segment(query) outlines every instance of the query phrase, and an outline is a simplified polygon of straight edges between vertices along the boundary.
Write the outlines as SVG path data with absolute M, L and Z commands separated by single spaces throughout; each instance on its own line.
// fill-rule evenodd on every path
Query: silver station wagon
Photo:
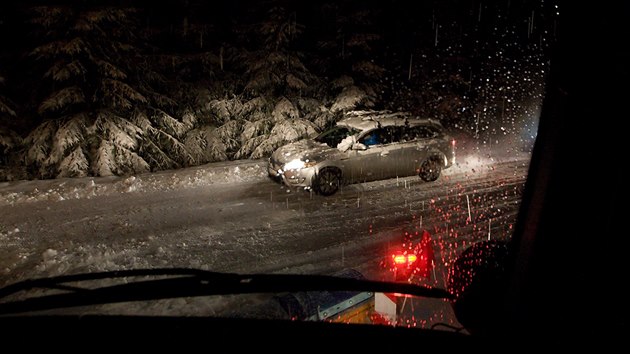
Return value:
M 288 186 L 310 189 L 322 195 L 331 195 L 338 191 L 341 185 L 415 175 L 428 182 L 438 180 L 442 170 L 453 165 L 455 158 L 455 140 L 445 133 L 443 126 L 436 120 L 415 118 L 408 114 L 400 113 L 365 111 L 358 111 L 349 113 L 333 127 L 323 132 L 313 139 L 305 139 L 288 144 L 277 149 L 271 156 L 268 163 L 268 173 L 270 177 L 280 180 Z

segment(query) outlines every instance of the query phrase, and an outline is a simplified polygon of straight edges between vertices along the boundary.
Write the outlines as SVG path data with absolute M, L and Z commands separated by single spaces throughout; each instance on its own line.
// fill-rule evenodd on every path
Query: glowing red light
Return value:
M 411 254 L 407 255 L 401 254 L 394 254 L 396 255 L 392 255 L 393 260 L 396 265 L 412 264 L 418 260 L 418 258 L 416 254 Z
M 454 138 L 452 141 L 452 145 L 455 146 L 456 145 L 456 141 Z
M 430 235 L 426 230 L 422 232 L 421 240 L 415 244 L 411 237 L 411 233 L 405 233 L 402 248 L 397 249 L 392 251 L 391 256 L 391 260 L 389 264 L 389 270 L 395 274 L 396 281 L 417 281 L 421 278 L 430 279 L 434 266 L 434 261 L 435 257 L 433 249 L 434 245 Z M 382 265 L 389 262 L 381 262 Z
M 403 255 L 393 255 L 394 263 L 397 264 L 405 264 L 406 262 L 406 257 Z

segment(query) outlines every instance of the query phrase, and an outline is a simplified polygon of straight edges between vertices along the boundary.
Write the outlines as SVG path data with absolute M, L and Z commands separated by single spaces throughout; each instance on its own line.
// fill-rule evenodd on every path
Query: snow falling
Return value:
M 54 6 L 15 7 L 9 15 L 0 14 L 0 38 L 4 45 L 0 68 L 0 285 L 29 278 L 83 272 L 150 267 L 189 267 L 229 272 L 332 273 L 352 267 L 372 279 L 391 280 L 392 271 L 382 264 L 393 248 L 418 241 L 414 236 L 429 232 L 434 257 L 428 276 L 409 280 L 455 292 L 465 285 L 449 283 L 456 260 L 473 245 L 510 240 L 537 130 L 546 77 L 550 70 L 549 53 L 555 39 L 561 9 L 545 1 L 526 1 L 499 5 L 466 3 L 458 12 L 439 2 L 422 3 L 415 12 L 397 2 L 386 8 L 371 7 L 359 1 L 348 2 L 366 7 L 356 13 L 350 5 L 310 3 L 254 4 L 247 10 L 174 0 L 172 7 Z M 456 140 L 456 164 L 443 172 L 437 182 L 424 183 L 415 176 L 344 186 L 337 194 L 327 198 L 272 182 L 267 175 L 267 158 L 281 145 L 315 136 L 351 112 L 372 110 L 400 112 L 439 120 Z M 452 330 L 460 327 L 445 301 L 408 299 L 394 325 Z M 200 307 L 213 314 L 220 310 L 207 302 Z M 199 300 L 182 300 L 178 311 L 192 311 L 184 306 Z M 143 307 L 147 311 L 161 312 L 158 305 Z
M 233 272 L 332 273 L 349 268 L 356 269 L 370 279 L 393 280 L 392 273 L 381 266 L 382 261 L 391 255 L 392 248 L 405 242 L 416 242 L 415 232 L 429 231 L 435 256 L 435 262 L 427 279 L 412 279 L 428 286 L 446 288 L 449 269 L 461 252 L 490 235 L 493 240 L 508 240 L 518 208 L 528 161 L 528 155 L 485 158 L 462 154 L 457 165 L 445 171 L 441 179 L 433 183 L 425 183 L 415 177 L 402 178 L 347 186 L 336 196 L 325 198 L 300 190 L 289 190 L 267 178 L 264 160 L 218 163 L 192 168 L 141 175 L 130 178 L 110 177 L 66 179 L 6 183 L 0 187 L 0 206 L 4 216 L 0 229 L 2 259 L 0 267 L 6 283 L 18 279 L 90 271 L 176 266 Z M 439 322 L 457 325 L 447 302 L 409 299 L 404 308 L 410 315 L 398 318 L 410 326 L 429 327 Z M 178 305 L 176 312 L 188 313 L 197 300 Z M 141 308 L 137 311 L 163 311 L 158 304 Z M 67 216 L 59 223 L 59 210 Z M 22 210 L 35 210 L 27 217 Z M 213 312 L 224 307 L 212 305 Z

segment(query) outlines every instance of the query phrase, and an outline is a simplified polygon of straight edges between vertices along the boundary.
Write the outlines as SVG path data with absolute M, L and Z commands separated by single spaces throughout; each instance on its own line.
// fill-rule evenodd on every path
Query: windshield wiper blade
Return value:
M 0 299 L 17 292 L 35 289 L 59 289 L 80 291 L 89 289 L 64 285 L 66 283 L 112 279 L 133 277 L 154 276 L 199 276 L 213 272 L 189 268 L 152 268 L 150 269 L 138 269 L 98 272 L 94 272 L 34 279 L 28 279 L 0 288 Z
M 8 302 L 0 303 L 0 315 L 62 308 L 125 302 L 156 300 L 174 298 L 237 294 L 296 292 L 301 291 L 364 291 L 403 294 L 422 297 L 452 299 L 453 295 L 443 289 L 428 287 L 414 284 L 386 282 L 322 275 L 266 274 L 245 274 L 225 273 L 183 268 L 167 268 L 163 269 L 144 269 L 91 273 L 27 280 L 16 283 L 0 289 L 0 299 L 19 292 L 34 289 L 58 289 L 66 292 L 45 295 Z M 136 280 L 119 284 L 91 288 L 67 285 L 69 283 L 125 278 L 132 277 L 153 277 L 147 280 Z

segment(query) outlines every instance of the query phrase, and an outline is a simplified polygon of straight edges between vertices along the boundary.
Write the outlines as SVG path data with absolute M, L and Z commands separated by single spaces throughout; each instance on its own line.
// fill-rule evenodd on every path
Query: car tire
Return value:
M 433 157 L 428 159 L 427 159 L 422 163 L 420 167 L 419 176 L 422 180 L 426 182 L 430 182 L 434 181 L 438 179 L 441 173 L 442 168 L 440 163 L 440 159 L 437 157 Z
M 315 176 L 312 183 L 312 187 L 315 191 L 317 193 L 324 196 L 328 196 L 333 194 L 337 192 L 340 186 L 341 180 L 341 173 L 338 169 L 329 167 L 321 170 Z

